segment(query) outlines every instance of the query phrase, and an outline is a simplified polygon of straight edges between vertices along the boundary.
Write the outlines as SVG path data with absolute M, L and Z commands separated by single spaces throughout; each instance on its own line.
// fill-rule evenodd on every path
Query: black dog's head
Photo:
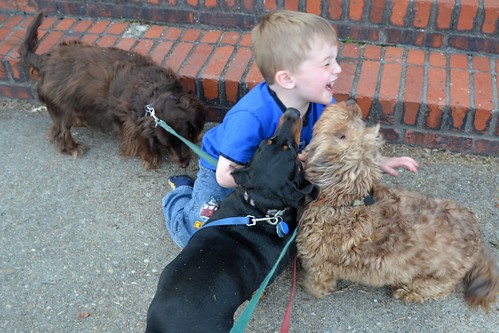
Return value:
M 180 135 L 191 142 L 195 143 L 199 142 L 200 136 L 205 123 L 205 117 L 204 106 L 193 96 L 186 94 L 177 95 L 169 93 L 164 93 L 158 97 L 153 104 L 157 117 L 163 120 L 170 126 Z M 191 158 L 191 150 L 175 136 L 169 133 L 159 126 L 155 128 L 155 136 L 160 143 L 166 150 L 169 158 L 183 168 L 187 167 Z
M 288 108 L 281 118 L 276 132 L 272 138 L 261 142 L 255 154 L 247 167 L 234 170 L 232 174 L 237 184 L 246 190 L 256 206 L 262 209 L 283 209 L 287 207 L 300 208 L 303 204 L 306 195 L 317 196 L 317 188 L 305 181 L 301 163 L 297 158 L 299 152 L 298 147 L 302 125 L 299 111 L 293 108 Z

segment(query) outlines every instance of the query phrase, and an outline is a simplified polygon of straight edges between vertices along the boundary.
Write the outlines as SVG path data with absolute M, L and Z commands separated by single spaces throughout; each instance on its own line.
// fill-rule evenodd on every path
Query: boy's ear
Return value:
M 275 82 L 281 86 L 286 89 L 290 89 L 294 88 L 295 83 L 293 78 L 288 71 L 283 70 L 279 71 L 275 74 Z

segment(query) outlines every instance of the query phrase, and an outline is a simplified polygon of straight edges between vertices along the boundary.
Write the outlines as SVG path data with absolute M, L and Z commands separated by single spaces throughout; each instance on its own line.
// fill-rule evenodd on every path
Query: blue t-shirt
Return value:
M 222 123 L 211 129 L 202 138 L 202 149 L 218 160 L 220 155 L 240 165 L 244 165 L 250 161 L 262 140 L 272 137 L 276 130 L 281 116 L 286 108 L 273 92 L 269 88 L 266 82 L 262 82 L 245 95 L 225 116 Z M 301 134 L 300 151 L 310 142 L 314 125 L 322 113 L 325 105 L 310 103 L 307 113 L 303 118 L 303 128 Z M 201 158 L 201 164 L 212 170 L 216 170 L 213 166 Z M 333 97 L 332 103 L 336 102 Z

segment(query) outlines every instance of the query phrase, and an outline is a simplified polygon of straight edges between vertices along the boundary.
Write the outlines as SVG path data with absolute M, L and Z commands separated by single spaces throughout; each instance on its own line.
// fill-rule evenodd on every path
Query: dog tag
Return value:
M 279 237 L 283 237 L 289 233 L 289 228 L 286 222 L 282 221 L 276 225 L 276 231 Z

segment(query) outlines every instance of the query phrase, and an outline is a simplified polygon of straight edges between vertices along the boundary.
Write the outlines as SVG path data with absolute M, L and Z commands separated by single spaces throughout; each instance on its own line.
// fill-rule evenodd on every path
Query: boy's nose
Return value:
M 342 72 L 341 67 L 337 62 L 334 67 L 333 65 L 332 72 L 333 70 L 333 74 L 339 75 Z

